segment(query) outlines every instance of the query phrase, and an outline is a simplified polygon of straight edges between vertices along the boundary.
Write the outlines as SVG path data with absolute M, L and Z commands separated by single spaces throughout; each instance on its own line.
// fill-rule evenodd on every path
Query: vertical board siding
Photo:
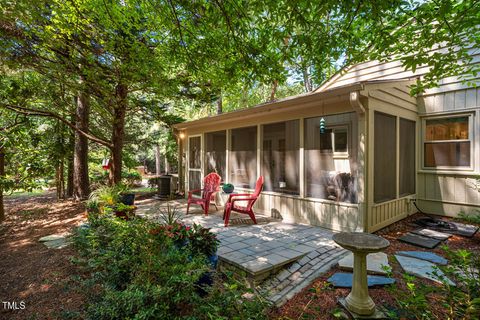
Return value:
M 460 111 L 465 109 L 480 108 L 480 89 L 470 88 L 471 89 L 466 89 L 448 92 L 422 96 L 417 99 L 420 107 L 420 112 L 424 114 L 433 113 L 453 111 Z
M 368 232 L 374 232 L 399 220 L 402 219 L 408 215 L 414 213 L 415 211 L 409 203 L 409 197 L 397 199 L 383 203 L 377 204 L 371 207 L 371 222 L 368 227 Z
M 281 219 L 286 222 L 307 224 L 326 228 L 339 231 L 363 231 L 362 219 L 359 216 L 359 209 L 357 204 L 338 203 L 329 201 L 318 201 L 311 199 L 305 199 L 274 194 L 262 193 L 255 205 L 255 209 L 271 217 Z
M 424 194 L 418 194 L 418 199 L 422 200 L 426 200 L 450 202 L 456 202 L 460 204 L 464 204 L 476 206 L 480 206 L 479 200 L 480 194 L 475 185 L 476 181 L 475 176 L 468 176 L 448 174 L 432 173 L 419 173 L 419 183 L 428 191 Z

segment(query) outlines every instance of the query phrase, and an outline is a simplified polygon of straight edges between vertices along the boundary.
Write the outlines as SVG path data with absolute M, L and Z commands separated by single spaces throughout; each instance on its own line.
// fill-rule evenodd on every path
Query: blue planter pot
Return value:
M 196 291 L 199 295 L 201 297 L 205 297 L 208 293 L 208 288 L 212 286 L 214 282 L 213 275 L 214 277 L 214 272 L 205 272 L 197 281 L 195 284 L 196 286 Z
M 222 189 L 225 193 L 229 194 L 233 192 L 234 190 L 234 186 L 229 186 L 223 185 Z
M 216 269 L 217 268 L 218 260 L 219 259 L 217 254 L 216 253 L 213 255 L 208 256 L 208 259 L 210 264 L 213 269 Z
M 121 197 L 120 202 L 126 205 L 134 205 L 135 195 L 136 194 L 130 193 L 126 194 L 122 194 Z

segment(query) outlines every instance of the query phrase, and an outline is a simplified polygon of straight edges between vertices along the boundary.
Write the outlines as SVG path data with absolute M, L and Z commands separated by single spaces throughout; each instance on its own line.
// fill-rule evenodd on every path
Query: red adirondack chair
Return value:
M 253 194 L 231 194 L 225 206 L 224 211 L 224 216 L 223 216 L 226 228 L 229 222 L 231 211 L 234 211 L 239 213 L 246 214 L 252 219 L 255 224 L 257 223 L 253 210 L 253 206 L 256 201 L 260 195 L 263 188 L 264 181 L 264 177 L 260 176 L 256 183 L 255 190 Z M 240 206 L 235 203 L 239 201 L 245 201 L 247 202 L 246 206 Z
M 187 210 L 186 214 L 188 214 L 189 210 L 191 204 L 196 204 L 201 206 L 204 211 L 205 215 L 208 215 L 209 207 L 212 203 L 218 211 L 218 208 L 215 202 L 215 194 L 219 189 L 221 178 L 217 173 L 213 172 L 205 176 L 203 189 L 197 189 L 188 191 L 188 199 Z M 193 193 L 201 191 L 201 198 L 197 198 L 193 197 Z

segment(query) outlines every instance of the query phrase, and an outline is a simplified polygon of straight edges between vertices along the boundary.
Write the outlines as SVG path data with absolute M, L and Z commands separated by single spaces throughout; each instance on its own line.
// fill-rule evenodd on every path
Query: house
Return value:
M 410 85 L 427 70 L 421 67 L 414 73 L 404 70 L 399 61 L 380 62 L 374 61 L 355 65 L 340 72 L 314 91 L 245 109 L 178 124 L 174 127 L 179 133 L 183 176 L 186 190 L 200 187 L 203 176 L 212 171 L 219 172 L 224 182 L 234 183 L 236 190 L 251 191 L 258 176 L 265 176 L 264 192 L 256 204 L 257 210 L 289 222 L 304 223 L 337 230 L 374 232 L 420 210 L 426 213 L 454 216 L 462 211 L 468 213 L 480 208 L 480 194 L 476 179 L 480 174 L 480 89 L 463 84 L 457 77 L 443 79 L 438 88 L 430 89 L 417 97 L 410 96 Z M 478 61 L 479 54 L 473 58 Z

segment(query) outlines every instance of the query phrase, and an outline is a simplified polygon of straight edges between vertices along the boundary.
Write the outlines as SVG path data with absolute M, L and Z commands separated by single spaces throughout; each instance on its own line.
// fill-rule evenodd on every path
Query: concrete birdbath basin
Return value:
M 366 256 L 370 253 L 382 251 L 390 245 L 389 241 L 381 237 L 369 233 L 353 232 L 343 232 L 334 235 L 333 239 L 337 244 L 346 249 L 352 251 L 354 256 L 353 279 L 352 290 L 345 300 L 345 306 L 349 311 L 362 316 L 367 316 L 375 314 L 375 304 L 368 293 L 367 276 L 367 265 Z

